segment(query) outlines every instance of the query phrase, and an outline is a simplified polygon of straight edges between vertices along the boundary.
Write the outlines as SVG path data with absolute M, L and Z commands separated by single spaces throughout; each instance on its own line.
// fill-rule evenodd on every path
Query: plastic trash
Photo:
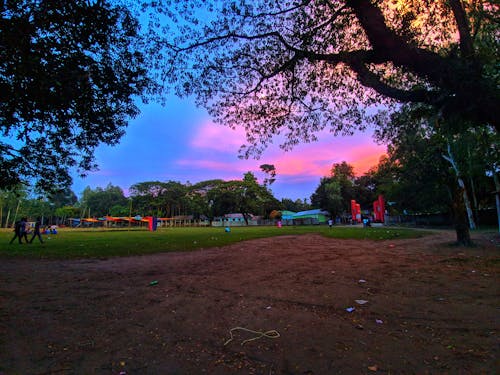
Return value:
M 349 307 L 345 309 L 347 310 L 346 311 L 350 313 L 356 310 L 355 309 L 354 307 Z
M 356 302 L 356 303 L 360 305 L 363 305 L 369 302 L 367 300 L 363 300 L 359 299 L 354 301 Z
M 383 320 L 377 319 L 374 321 L 378 324 L 383 324 Z
M 156 280 L 152 281 L 148 284 L 151 286 L 157 285 L 158 283 L 158 281 Z
M 362 279 L 361 279 L 357 282 L 362 283 L 366 283 L 366 280 Z

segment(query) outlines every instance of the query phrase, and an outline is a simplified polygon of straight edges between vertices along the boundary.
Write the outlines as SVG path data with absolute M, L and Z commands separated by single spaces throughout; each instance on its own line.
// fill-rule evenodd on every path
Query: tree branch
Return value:
M 456 83 L 457 74 L 455 70 L 450 69 L 450 67 L 456 65 L 461 68 L 460 60 L 452 61 L 448 58 L 445 58 L 434 52 L 409 45 L 405 39 L 398 35 L 386 25 L 384 16 L 378 6 L 374 5 L 371 0 L 347 0 L 347 4 L 353 9 L 372 46 L 374 53 L 384 57 L 386 61 L 391 61 L 395 66 L 402 67 L 413 72 L 421 77 L 425 77 L 435 84 L 439 86 L 444 82 L 447 87 L 453 87 Z
M 474 52 L 472 40 L 470 32 L 470 28 L 467 20 L 465 11 L 462 4 L 460 0 L 449 0 L 450 6 L 453 12 L 455 20 L 456 21 L 460 37 L 460 48 L 464 57 L 468 57 L 473 56 Z
M 357 75 L 359 82 L 366 87 L 374 89 L 377 93 L 402 102 L 418 102 L 433 105 L 437 104 L 440 96 L 439 92 L 422 89 L 416 90 L 404 90 L 393 87 L 381 81 L 379 77 L 368 69 L 364 63 L 358 60 L 352 59 L 348 64 Z
M 342 13 L 347 7 L 346 4 L 335 11 L 333 15 L 325 21 L 324 22 L 319 24 L 309 31 L 306 33 L 311 35 L 315 33 L 327 25 L 333 23 Z M 332 6 L 331 4 L 328 5 Z
M 171 46 L 172 49 L 177 52 L 185 52 L 196 48 L 205 46 L 211 44 L 215 42 L 229 39 L 233 38 L 236 39 L 249 40 L 253 40 L 271 38 L 277 38 L 288 50 L 299 52 L 299 50 L 288 43 L 281 34 L 275 31 L 271 31 L 271 32 L 253 35 L 238 34 L 233 32 L 227 33 L 222 35 L 218 35 L 198 42 L 185 47 L 175 47 Z
M 264 13 L 264 12 L 253 15 L 250 16 L 246 15 L 245 16 L 253 18 L 268 17 L 272 17 L 288 13 L 294 11 L 311 3 L 312 0 L 303 0 L 302 2 L 290 8 L 288 8 L 275 12 Z

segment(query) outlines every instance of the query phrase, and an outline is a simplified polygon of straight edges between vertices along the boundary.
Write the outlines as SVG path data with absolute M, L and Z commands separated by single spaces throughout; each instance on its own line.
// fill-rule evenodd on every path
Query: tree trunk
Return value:
M 456 175 L 459 188 L 461 190 L 463 197 L 461 199 L 466 210 L 467 215 L 469 222 L 470 229 L 476 229 L 473 213 L 468 196 L 466 191 L 465 184 L 461 176 L 460 171 L 451 152 L 451 147 L 449 142 L 447 146 L 448 155 L 442 155 L 444 159 L 448 161 L 451 165 Z
M 453 194 L 452 211 L 454 224 L 456 232 L 457 242 L 458 245 L 467 246 L 471 246 L 472 244 L 465 206 L 463 198 L 463 188 L 459 186 L 455 186 L 453 190 Z
M 475 187 L 474 182 L 472 177 L 470 177 L 470 183 L 472 199 L 472 203 L 474 215 L 475 225 L 476 223 L 476 229 L 479 228 L 480 223 L 479 220 L 479 206 Z
M 244 213 L 242 214 L 246 225 L 247 226 L 249 225 L 248 216 L 249 215 Z
M 12 224 L 12 228 L 13 227 L 15 226 L 15 222 L 16 222 L 19 209 L 20 208 L 21 200 L 19 200 L 17 205 L 14 217 Z
M 7 214 L 5 225 L 5 228 L 8 228 L 9 226 L 9 222 L 11 210 L 10 207 Z

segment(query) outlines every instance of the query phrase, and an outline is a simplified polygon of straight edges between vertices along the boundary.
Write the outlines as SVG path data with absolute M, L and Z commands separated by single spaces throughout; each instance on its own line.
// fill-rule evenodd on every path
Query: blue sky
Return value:
M 89 173 L 85 179 L 74 177 L 73 190 L 78 196 L 87 185 L 93 188 L 104 187 L 109 183 L 119 186 L 128 194 L 128 188 L 135 183 L 149 181 L 178 181 L 184 184 L 188 181 L 192 183 L 210 179 L 241 179 L 244 173 L 251 170 L 262 182 L 263 174 L 258 167 L 263 163 L 274 164 L 278 173 L 276 182 L 270 187 L 277 198 L 308 199 L 318 185 L 321 177 L 328 175 L 332 164 L 340 162 L 344 160 L 353 165 L 357 174 L 361 174 L 377 164 L 379 158 L 385 151 L 385 147 L 376 145 L 372 139 L 370 132 L 359 133 L 351 137 L 333 137 L 328 131 L 320 135 L 319 142 L 297 146 L 294 150 L 287 152 L 280 150 L 276 144 L 267 150 L 259 160 L 252 159 L 242 160 L 238 158 L 238 149 L 244 142 L 244 134 L 240 131 L 234 131 L 224 126 L 213 124 L 205 110 L 196 107 L 191 100 L 171 97 L 165 106 L 157 104 L 143 105 L 141 114 L 129 124 L 126 133 L 117 146 L 100 146 L 95 153 L 99 171 Z

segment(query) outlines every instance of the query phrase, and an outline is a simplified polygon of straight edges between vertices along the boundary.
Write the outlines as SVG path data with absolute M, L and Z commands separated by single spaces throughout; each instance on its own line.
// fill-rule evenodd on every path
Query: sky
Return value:
M 88 173 L 86 179 L 75 176 L 72 189 L 79 197 L 86 186 L 93 188 L 100 187 L 104 188 L 110 183 L 123 189 L 126 196 L 130 186 L 136 183 L 148 181 L 173 181 L 194 183 L 211 179 L 242 179 L 244 173 L 251 171 L 256 175 L 260 183 L 265 176 L 258 167 L 262 164 L 273 164 L 277 172 L 277 179 L 270 187 L 275 197 L 280 200 L 284 198 L 308 200 L 320 182 L 320 178 L 328 175 L 333 164 L 345 161 L 354 166 L 355 174 L 360 175 L 377 164 L 381 155 L 385 153 L 385 147 L 378 145 L 373 141 L 371 132 L 359 133 L 349 137 L 335 137 L 327 132 L 320 134 L 318 142 L 298 145 L 291 151 L 285 152 L 275 145 L 267 149 L 259 160 L 252 159 L 242 160 L 238 158 L 238 150 L 245 140 L 244 133 L 221 125 L 214 124 L 205 110 L 201 108 L 197 108 L 191 100 L 173 97 L 168 100 L 166 105 L 150 104 L 141 106 L 141 114 L 131 121 L 119 144 L 115 146 L 101 145 L 94 154 L 100 170 Z
M 275 197 L 280 199 L 286 198 L 308 200 L 319 184 L 321 177 L 329 175 L 333 164 L 345 161 L 353 165 L 356 174 L 360 175 L 377 164 L 381 155 L 385 153 L 385 147 L 374 143 L 371 132 L 358 133 L 350 137 L 335 137 L 327 131 L 320 135 L 318 142 L 298 145 L 291 151 L 285 152 L 275 144 L 266 150 L 259 160 L 252 159 L 242 160 L 238 158 L 238 150 L 245 141 L 244 133 L 213 123 L 205 110 L 195 106 L 192 99 L 182 99 L 172 96 L 167 99 L 166 105 L 152 104 L 141 106 L 141 114 L 131 122 L 119 144 L 113 147 L 103 145 L 96 150 L 95 155 L 99 171 L 89 173 L 85 179 L 74 176 L 73 190 L 79 197 L 86 186 L 104 188 L 110 183 L 123 189 L 126 196 L 130 186 L 136 183 L 150 181 L 171 181 L 196 183 L 200 181 L 214 179 L 242 179 L 244 174 L 249 171 L 253 172 L 261 183 L 265 176 L 258 166 L 265 164 L 273 164 L 277 172 L 276 180 L 270 187 Z M 208 22 L 208 15 L 203 15 L 202 19 Z

